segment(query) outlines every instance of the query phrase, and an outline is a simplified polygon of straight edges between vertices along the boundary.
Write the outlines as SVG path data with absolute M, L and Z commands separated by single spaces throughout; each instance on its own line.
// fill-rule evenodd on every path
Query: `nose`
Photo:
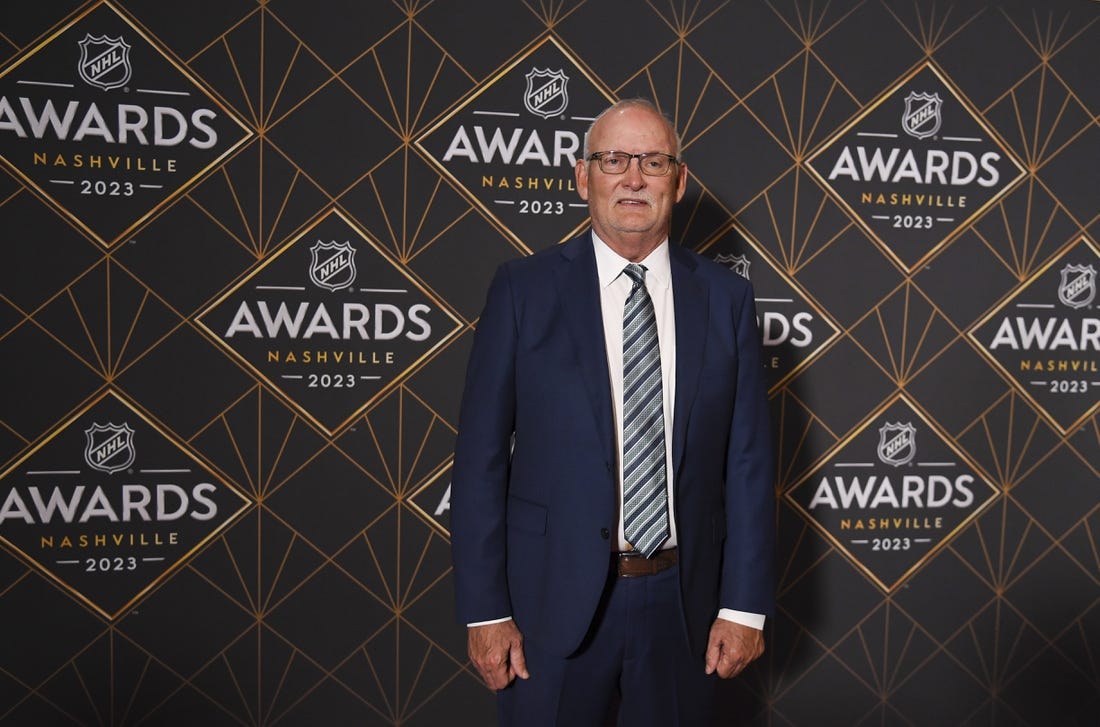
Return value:
M 641 171 L 641 160 L 637 158 L 629 159 L 627 170 L 623 174 L 623 184 L 633 189 L 641 188 L 645 183 L 645 176 Z

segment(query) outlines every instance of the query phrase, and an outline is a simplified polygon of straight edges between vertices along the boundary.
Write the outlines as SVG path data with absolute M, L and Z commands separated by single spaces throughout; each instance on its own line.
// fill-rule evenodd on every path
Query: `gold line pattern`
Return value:
M 448 476 L 457 424 L 454 394 L 477 308 L 447 298 L 474 258 L 526 254 L 545 242 L 516 240 L 427 159 L 415 140 L 549 38 L 615 96 L 650 94 L 680 129 L 692 174 L 683 214 L 683 242 L 703 251 L 735 226 L 837 332 L 771 394 L 780 508 L 779 613 L 769 625 L 769 651 L 740 679 L 735 706 L 755 724 L 825 724 L 839 709 L 856 724 L 985 724 L 1084 724 L 1095 715 L 1100 666 L 1095 627 L 1100 594 L 1100 418 L 1095 410 L 1061 433 L 1035 401 L 986 359 L 968 333 L 1075 243 L 1094 240 L 1100 211 L 1066 183 L 1070 160 L 1098 157 L 1096 95 L 1070 67 L 1095 62 L 1100 5 L 1067 2 L 994 5 L 906 0 L 648 0 L 632 8 L 652 39 L 598 0 L 521 0 L 516 3 L 395 0 L 349 18 L 332 15 L 341 3 L 258 0 L 171 28 L 161 4 L 111 4 L 222 106 L 244 119 L 250 138 L 108 246 L 11 173 L 0 187 L 0 214 L 18 270 L 0 273 L 0 352 L 27 380 L 3 383 L 0 401 L 38 397 L 34 411 L 0 409 L 0 464 L 8 468 L 54 436 L 65 421 L 113 389 L 249 499 L 245 512 L 127 611 L 110 619 L 11 555 L 0 570 L 0 612 L 14 625 L 0 672 L 10 689 L 0 704 L 0 723 L 104 725 L 210 723 L 249 725 L 318 724 L 313 715 L 337 713 L 359 724 L 479 724 L 492 718 L 492 698 L 479 684 L 451 615 L 447 518 L 413 500 Z M 409 280 L 442 306 L 458 328 L 386 391 L 331 432 L 208 338 L 199 316 L 330 213 L 367 232 Z M 993 135 L 1025 163 L 1025 177 L 911 269 L 875 245 L 859 222 L 808 167 L 809 159 L 885 91 L 926 64 L 941 73 Z M 902 395 L 999 491 L 994 500 L 892 589 L 885 589 L 783 497 L 856 432 L 869 412 Z M 0 69 L 10 68 L 101 2 L 88 0 L 71 9 L 40 8 L 0 30 Z M 134 374 L 184 340 L 192 347 L 162 385 L 205 401 L 139 400 Z M 1034 710 L 1049 679 L 1079 702 Z M 718 157 L 760 159 L 760 166 L 714 173 L 703 162 Z M 349 117 L 362 127 L 352 138 L 333 139 L 326 126 Z M 245 383 L 201 382 L 228 362 Z M 860 37 L 863 19 L 874 18 L 882 39 Z M 943 690 L 939 713 L 925 690 L 932 680 Z M 522 32 L 498 26 L 498 16 L 525 20 Z M 50 220 L 49 240 L 22 220 Z M 992 28 L 1006 50 L 979 47 Z M 34 643 L 38 672 L 18 659 Z M 175 234 L 180 226 L 203 231 L 201 240 Z M 624 41 L 621 57 L 605 43 L 608 36 Z M 350 25 L 363 36 L 345 48 Z

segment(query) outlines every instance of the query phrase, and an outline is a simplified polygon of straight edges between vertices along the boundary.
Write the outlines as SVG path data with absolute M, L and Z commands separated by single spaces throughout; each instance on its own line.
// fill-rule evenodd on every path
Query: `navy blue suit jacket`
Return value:
M 617 520 L 617 455 L 595 257 L 589 233 L 557 247 L 501 265 L 493 280 L 477 327 L 467 371 L 452 477 L 451 520 L 457 611 L 461 624 L 512 616 L 525 637 L 564 657 L 576 649 L 590 626 L 608 578 L 609 551 L 615 547 Z M 670 251 L 676 332 L 676 385 L 671 446 L 685 633 L 694 652 L 704 652 L 710 627 L 720 607 L 771 615 L 774 604 L 773 557 L 775 506 L 772 445 L 754 300 L 749 282 L 724 267 L 672 244 Z

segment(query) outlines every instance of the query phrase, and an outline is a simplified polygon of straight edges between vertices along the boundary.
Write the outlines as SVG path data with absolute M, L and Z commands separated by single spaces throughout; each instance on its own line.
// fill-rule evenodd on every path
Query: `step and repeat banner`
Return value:
M 491 725 L 495 706 L 466 660 L 464 630 L 453 621 L 448 491 L 461 382 L 488 280 L 498 263 L 558 244 L 587 228 L 587 209 L 574 190 L 573 167 L 592 117 L 617 98 L 651 97 L 681 131 L 691 182 L 673 222 L 677 241 L 749 278 L 755 286 L 778 460 L 779 604 L 763 659 L 723 689 L 725 725 L 1094 725 L 1100 722 L 1100 186 L 1100 2 L 1084 1 L 565 0 L 558 2 L 467 0 L 197 0 L 43 0 L 0 7 L 0 330 L 0 725 Z

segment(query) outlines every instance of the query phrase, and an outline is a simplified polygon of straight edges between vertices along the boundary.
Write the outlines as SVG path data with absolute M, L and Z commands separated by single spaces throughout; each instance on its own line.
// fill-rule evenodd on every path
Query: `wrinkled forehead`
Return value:
M 676 154 L 675 134 L 666 120 L 658 114 L 642 107 L 626 107 L 621 109 L 616 109 L 601 117 L 593 126 L 588 138 L 589 146 L 593 151 L 613 149 L 632 152 L 661 151 Z

